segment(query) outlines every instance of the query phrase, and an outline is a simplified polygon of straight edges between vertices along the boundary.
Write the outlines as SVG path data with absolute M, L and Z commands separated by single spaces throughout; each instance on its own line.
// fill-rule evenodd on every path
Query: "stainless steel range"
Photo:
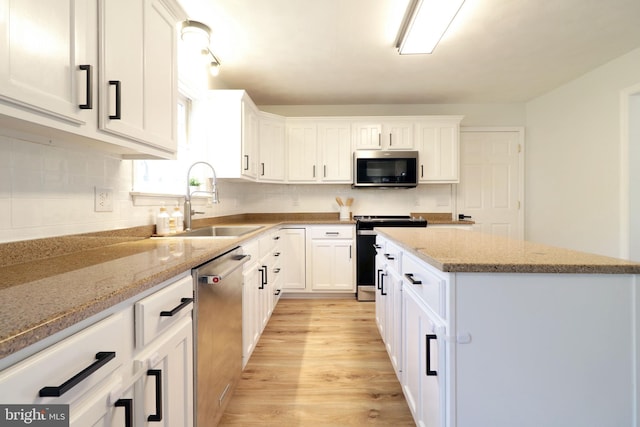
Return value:
M 427 220 L 421 217 L 417 218 L 409 216 L 364 216 L 355 216 L 357 233 L 356 242 L 357 264 L 356 272 L 357 290 L 357 299 L 360 301 L 373 301 L 375 298 L 375 258 L 376 252 L 374 247 L 376 236 L 375 227 L 427 227 Z

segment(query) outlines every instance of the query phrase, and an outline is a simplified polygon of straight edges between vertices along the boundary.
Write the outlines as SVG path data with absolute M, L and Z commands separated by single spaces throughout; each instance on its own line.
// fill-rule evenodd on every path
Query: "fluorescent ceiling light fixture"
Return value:
M 398 49 L 400 54 L 422 54 L 431 53 L 442 37 L 465 0 L 414 0 L 410 7 L 399 37 Z

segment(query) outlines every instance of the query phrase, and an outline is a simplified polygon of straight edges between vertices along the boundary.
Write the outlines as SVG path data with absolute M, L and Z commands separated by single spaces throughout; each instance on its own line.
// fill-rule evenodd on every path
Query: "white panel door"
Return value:
M 523 213 L 524 188 L 523 183 L 523 133 L 522 129 L 494 130 L 469 130 L 461 129 L 460 154 L 461 175 L 457 190 L 456 210 L 458 214 L 468 215 L 475 221 L 474 230 L 519 239 L 524 238 Z

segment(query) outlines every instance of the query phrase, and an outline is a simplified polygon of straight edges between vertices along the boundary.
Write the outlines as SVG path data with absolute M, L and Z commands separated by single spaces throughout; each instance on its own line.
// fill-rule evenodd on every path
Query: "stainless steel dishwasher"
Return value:
M 195 398 L 196 402 L 194 418 L 198 427 L 216 426 L 223 413 L 224 409 L 238 382 L 242 371 L 242 265 L 250 259 L 250 255 L 243 255 L 242 248 L 238 247 L 194 269 L 192 273 L 196 285 L 195 298 L 195 310 L 196 348 L 194 352 Z

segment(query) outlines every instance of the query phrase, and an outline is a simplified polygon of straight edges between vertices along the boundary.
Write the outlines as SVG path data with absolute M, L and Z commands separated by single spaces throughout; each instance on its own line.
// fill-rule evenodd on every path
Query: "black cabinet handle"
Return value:
M 327 178 L 326 177 L 327 175 L 326 171 L 326 167 L 327 169 L 326 165 L 323 165 L 323 177 Z
M 81 109 L 92 109 L 92 85 L 93 76 L 92 78 L 93 70 L 91 65 L 79 65 L 79 69 L 86 72 L 86 93 L 85 104 L 80 104 L 79 107 Z
M 276 241 L 280 239 L 280 236 L 278 235 L 276 236 L 275 237 L 274 235 L 273 240 L 277 240 Z
M 312 177 L 315 178 L 316 176 L 316 167 L 314 164 L 313 168 Z
M 431 370 L 431 340 L 435 340 L 437 339 L 437 335 L 433 334 L 426 334 L 426 376 L 437 376 L 437 371 L 433 370 Z
M 413 274 L 411 273 L 405 273 L 405 278 L 410 281 L 411 284 L 417 285 L 421 285 L 422 283 L 422 281 L 421 280 L 417 280 L 413 278 Z
M 382 281 L 381 274 L 383 271 L 382 269 L 378 269 L 377 272 L 377 289 L 380 290 L 381 288 L 381 283 Z
M 133 403 L 133 399 L 119 399 L 113 404 L 117 407 L 125 407 L 125 427 L 133 427 L 133 413 L 132 409 Z
M 275 252 L 274 255 L 274 257 L 278 257 L 282 254 L 279 252 Z
M 39 397 L 59 397 L 77 385 L 111 360 L 116 357 L 116 352 L 98 352 L 95 357 L 96 361 L 86 368 L 59 386 L 49 386 L 42 388 L 39 392 Z
M 280 295 L 281 291 L 279 288 L 278 291 L 277 289 L 275 293 L 276 297 L 278 295 Z
M 162 396 L 162 371 L 158 369 L 151 369 L 147 371 L 147 376 L 155 376 L 155 414 L 148 415 L 147 421 L 153 422 L 157 422 L 162 421 L 162 405 L 163 401 Z
M 419 166 L 421 167 L 421 178 L 425 177 L 424 176 L 424 165 Z
M 265 163 L 263 162 L 261 162 L 261 176 L 264 176 L 265 174 Z
M 245 160 L 245 164 L 244 171 L 249 170 L 249 155 L 244 154 L 246 155 L 244 155 Z
M 384 257 L 389 260 L 395 260 L 395 257 L 394 256 L 387 253 L 388 254 L 384 254 Z
M 470 215 L 459 214 L 458 217 L 459 220 L 461 221 L 466 219 L 470 219 L 473 217 Z
M 276 268 L 272 271 L 274 271 L 275 274 L 276 272 L 276 274 L 280 272 L 281 270 L 280 268 Z
M 386 296 L 387 294 L 384 289 L 384 277 L 387 275 L 384 273 L 383 272 L 380 276 L 380 286 L 381 294 L 382 296 Z
M 117 120 L 121 119 L 121 82 L 118 80 L 110 80 L 108 85 L 112 85 L 115 86 L 116 96 L 116 110 L 115 115 L 109 115 L 109 119 L 113 119 Z
M 264 289 L 264 287 L 267 283 L 267 266 L 262 266 L 259 270 L 261 274 L 261 284 L 259 288 L 260 289 Z
M 169 317 L 174 316 L 174 315 L 194 301 L 194 299 L 192 298 L 181 298 L 181 304 L 180 304 L 171 310 L 169 311 L 162 311 L 160 312 L 160 316 L 165 317 Z

